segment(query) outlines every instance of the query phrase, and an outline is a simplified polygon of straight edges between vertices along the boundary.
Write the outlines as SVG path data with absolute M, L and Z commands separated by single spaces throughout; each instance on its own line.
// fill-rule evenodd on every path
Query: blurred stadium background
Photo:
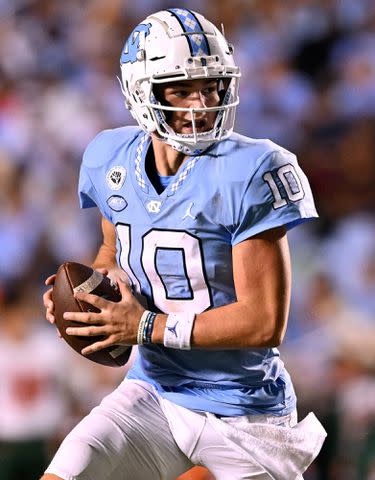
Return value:
M 329 434 L 320 456 L 304 477 L 308 480 L 375 480 L 375 4 L 374 0 L 190 0 L 186 2 L 157 0 L 0 0 L 0 480 L 35 480 L 64 434 L 121 379 L 124 371 L 96 366 L 70 351 L 43 319 L 41 296 L 45 288 L 43 282 L 66 259 L 90 263 L 99 241 L 97 211 L 80 212 L 75 189 L 82 150 L 99 130 L 133 123 L 124 107 L 117 79 L 120 50 L 132 27 L 153 11 L 173 6 L 185 6 L 203 13 L 217 25 L 224 23 L 226 36 L 235 46 L 236 59 L 243 71 L 236 131 L 253 137 L 270 138 L 295 152 L 311 181 L 321 219 L 289 233 L 294 269 L 294 287 L 289 330 L 281 351 L 295 381 L 301 417 L 311 409 L 319 416 Z

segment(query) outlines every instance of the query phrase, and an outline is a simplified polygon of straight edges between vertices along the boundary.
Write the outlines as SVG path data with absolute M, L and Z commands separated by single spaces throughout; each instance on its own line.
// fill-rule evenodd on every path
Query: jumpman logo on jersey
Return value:
M 178 337 L 176 329 L 177 325 L 179 322 L 180 321 L 176 321 L 175 325 L 173 327 L 167 326 L 168 331 L 169 331 L 174 334 L 176 338 Z
M 193 218 L 191 219 L 196 220 L 196 216 L 194 216 L 191 212 L 191 210 L 194 204 L 195 203 L 191 202 L 188 207 L 182 219 L 183 220 L 187 218 Z

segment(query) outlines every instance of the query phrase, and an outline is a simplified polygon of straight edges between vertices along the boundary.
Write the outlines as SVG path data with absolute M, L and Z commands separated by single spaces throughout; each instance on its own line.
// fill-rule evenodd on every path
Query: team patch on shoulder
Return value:
M 120 166 L 114 166 L 116 167 L 112 167 L 107 173 L 106 176 L 106 180 L 108 185 L 110 189 L 115 190 L 119 190 L 122 186 L 123 185 L 126 178 L 126 170 L 124 167 Z
M 107 199 L 107 203 L 109 207 L 113 210 L 117 212 L 119 212 L 123 210 L 127 207 L 128 203 L 127 202 L 122 196 L 117 195 L 113 195 Z

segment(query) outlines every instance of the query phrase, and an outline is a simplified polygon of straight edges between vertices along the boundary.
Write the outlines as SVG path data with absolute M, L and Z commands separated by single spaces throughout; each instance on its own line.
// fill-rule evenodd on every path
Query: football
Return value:
M 65 320 L 63 317 L 64 312 L 99 312 L 97 308 L 85 302 L 79 301 L 74 297 L 74 292 L 83 292 L 97 295 L 111 301 L 117 302 L 121 300 L 121 295 L 117 287 L 112 284 L 109 278 L 88 266 L 74 262 L 66 262 L 58 268 L 52 294 L 52 299 L 54 303 L 54 313 L 56 325 L 61 335 L 64 339 L 77 353 L 81 354 L 82 349 L 104 338 L 102 336 L 88 337 L 67 335 L 65 330 L 69 327 L 86 326 L 88 325 L 78 322 Z M 112 367 L 116 367 L 125 365 L 129 358 L 132 346 L 115 345 L 106 348 L 94 353 L 83 356 L 94 362 Z

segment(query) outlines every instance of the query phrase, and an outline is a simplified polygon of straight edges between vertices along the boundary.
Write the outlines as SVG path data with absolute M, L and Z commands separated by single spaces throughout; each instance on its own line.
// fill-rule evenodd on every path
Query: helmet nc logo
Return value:
M 152 24 L 148 23 L 149 24 L 139 24 L 133 31 L 126 43 L 122 52 L 121 59 L 121 64 L 128 63 L 134 63 L 137 61 L 142 60 L 136 56 L 141 49 L 140 41 L 141 43 L 141 36 L 143 41 L 149 35 Z

